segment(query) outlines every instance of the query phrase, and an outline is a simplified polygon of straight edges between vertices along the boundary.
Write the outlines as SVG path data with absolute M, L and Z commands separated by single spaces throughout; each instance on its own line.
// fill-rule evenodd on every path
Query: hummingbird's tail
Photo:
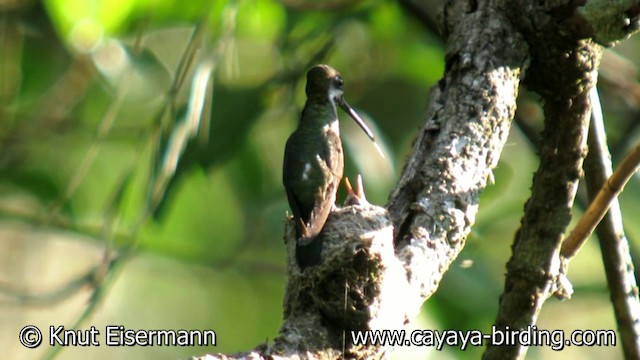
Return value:
M 297 237 L 296 246 L 296 258 L 299 268 L 303 270 L 308 267 L 316 265 L 320 263 L 323 239 L 322 233 L 310 233 L 309 229 L 302 219 L 298 218 L 296 222 L 296 233 Z
M 322 233 L 309 241 L 305 246 L 299 239 L 296 245 L 296 258 L 299 268 L 303 270 L 308 267 L 317 265 L 320 263 L 324 237 Z

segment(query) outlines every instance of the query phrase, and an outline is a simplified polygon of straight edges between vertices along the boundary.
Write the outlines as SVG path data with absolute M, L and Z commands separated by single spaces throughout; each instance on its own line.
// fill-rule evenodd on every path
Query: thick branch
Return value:
M 564 232 L 571 218 L 571 212 L 586 151 L 586 136 L 590 111 L 589 91 L 595 84 L 595 75 L 601 52 L 600 47 L 587 40 L 581 40 L 573 34 L 567 17 L 572 13 L 565 8 L 554 8 L 550 3 L 521 1 L 516 3 L 512 14 L 531 47 L 532 65 L 527 75 L 527 85 L 543 97 L 545 113 L 545 127 L 540 144 L 540 164 L 533 181 L 532 194 L 525 207 L 525 213 L 515 237 L 512 256 L 507 265 L 507 276 L 495 325 L 501 329 L 524 330 L 535 324 L 539 312 L 545 300 L 553 293 L 560 278 L 560 247 Z M 489 346 L 483 357 L 485 359 L 510 359 L 522 357 L 526 352 L 526 347 L 519 345 L 511 347 Z
M 465 8 L 467 2 L 453 2 L 446 10 L 449 36 L 445 76 L 431 93 L 428 117 L 415 142 L 396 189 L 388 202 L 388 208 L 394 224 L 398 256 L 404 261 L 411 284 L 419 289 L 423 298 L 429 297 L 436 289 L 442 275 L 460 251 L 474 221 L 478 205 L 478 196 L 497 162 L 508 133 L 515 110 L 520 76 L 527 61 L 527 51 L 523 41 L 503 17 L 500 9 L 487 6 L 479 9 Z
M 583 31 L 599 43 L 603 45 L 610 46 L 616 42 L 628 37 L 640 29 L 640 4 L 634 0 L 588 0 L 579 8 L 574 17 L 573 22 L 581 26 Z

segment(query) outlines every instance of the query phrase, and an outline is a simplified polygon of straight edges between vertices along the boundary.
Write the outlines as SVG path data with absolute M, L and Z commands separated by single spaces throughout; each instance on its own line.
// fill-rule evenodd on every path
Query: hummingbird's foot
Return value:
M 355 192 L 348 178 L 345 176 L 345 185 L 348 192 L 347 197 L 345 201 L 345 205 L 349 206 L 350 205 L 370 205 L 366 198 L 363 187 L 361 175 L 357 175 L 356 186 Z

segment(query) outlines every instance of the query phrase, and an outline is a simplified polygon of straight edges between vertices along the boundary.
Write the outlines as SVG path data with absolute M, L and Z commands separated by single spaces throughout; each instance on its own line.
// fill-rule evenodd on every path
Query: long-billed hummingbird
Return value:
M 372 132 L 343 98 L 343 79 L 337 71 L 328 65 L 316 65 L 307 72 L 306 94 L 307 99 L 297 128 L 288 139 L 285 149 L 283 171 L 283 181 L 289 204 L 293 213 L 297 237 L 296 252 L 299 265 L 312 265 L 318 261 L 320 248 L 311 243 L 320 233 L 335 203 L 338 186 L 343 176 L 344 160 L 336 105 L 342 108 L 365 132 L 371 140 L 375 142 Z M 305 247 L 313 249 L 311 254 Z

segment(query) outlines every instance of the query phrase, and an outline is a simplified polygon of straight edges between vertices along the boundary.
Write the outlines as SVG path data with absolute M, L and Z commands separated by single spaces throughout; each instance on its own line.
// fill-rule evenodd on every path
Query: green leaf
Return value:
M 137 4 L 137 0 L 85 0 L 81 1 L 67 0 L 45 0 L 44 4 L 56 29 L 63 39 L 73 48 L 80 51 L 89 51 L 99 44 L 104 38 L 119 33 L 127 25 L 126 21 Z

